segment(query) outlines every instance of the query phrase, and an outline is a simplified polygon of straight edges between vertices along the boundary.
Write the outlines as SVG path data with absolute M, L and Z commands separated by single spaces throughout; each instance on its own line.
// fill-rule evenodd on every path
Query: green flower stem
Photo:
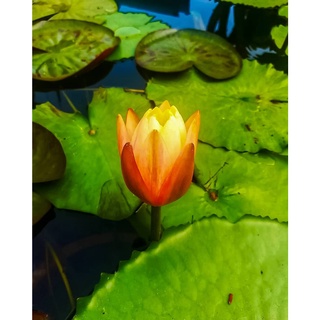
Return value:
M 153 241 L 159 241 L 161 237 L 162 232 L 161 221 L 161 207 L 156 207 L 152 206 L 151 209 L 151 231 L 150 240 Z

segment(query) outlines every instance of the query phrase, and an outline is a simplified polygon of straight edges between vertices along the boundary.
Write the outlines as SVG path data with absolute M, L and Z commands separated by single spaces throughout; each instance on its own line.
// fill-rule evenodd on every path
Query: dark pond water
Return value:
M 52 248 L 56 253 L 69 283 L 74 298 L 89 294 L 99 279 L 101 272 L 112 273 L 116 271 L 120 260 L 128 259 L 133 249 L 144 249 L 144 243 L 140 240 L 131 226 L 127 221 L 115 222 L 104 220 L 90 214 L 54 209 L 34 227 L 33 248 L 33 309 L 42 311 L 50 315 L 50 319 L 62 320 L 72 317 L 74 310 L 58 269 L 59 268 L 48 248 Z M 277 16 L 277 9 L 259 9 L 227 3 L 203 0 L 177 1 L 158 1 L 156 5 L 151 1 L 117 1 L 120 12 L 142 12 L 154 16 L 156 20 L 161 20 L 174 28 L 192 28 L 206 30 L 219 34 L 235 45 L 237 49 L 243 58 L 256 59 L 263 63 L 273 63 L 276 69 L 286 72 L 288 68 L 286 55 L 273 45 L 269 37 L 272 26 L 279 24 L 283 20 Z M 33 106 L 48 101 L 61 110 L 72 112 L 62 90 L 66 93 L 77 109 L 86 115 L 88 103 L 92 100 L 93 89 L 100 87 L 119 87 L 139 89 L 144 89 L 149 75 L 137 67 L 133 59 L 129 59 L 124 61 L 115 63 L 104 62 L 100 66 L 84 76 L 74 79 L 57 83 L 43 83 L 39 81 L 33 81 Z

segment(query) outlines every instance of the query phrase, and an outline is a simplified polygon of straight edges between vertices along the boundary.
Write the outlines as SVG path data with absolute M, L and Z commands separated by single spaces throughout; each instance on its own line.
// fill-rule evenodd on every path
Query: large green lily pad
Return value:
M 286 319 L 288 315 L 288 265 L 287 256 L 288 252 L 287 225 L 261 218 L 245 217 L 236 224 L 232 224 L 223 219 L 213 217 L 195 223 L 186 227 L 175 228 L 165 231 L 160 242 L 152 244 L 145 252 L 137 253 L 129 261 L 122 264 L 115 275 L 102 274 L 100 281 L 96 286 L 92 295 L 78 300 L 74 319 L 118 319 L 127 320 L 136 319 L 147 320 L 170 319 L 221 319 L 225 320 L 244 319 Z M 228 304 L 229 294 L 233 294 L 233 302 Z
M 266 217 L 283 222 L 288 222 L 288 168 L 287 157 L 266 153 L 253 154 L 230 151 L 220 148 L 213 148 L 204 144 L 199 144 L 196 157 L 195 176 L 196 184 L 192 184 L 186 195 L 177 201 L 162 208 L 163 220 L 163 226 L 167 228 L 198 220 L 205 216 L 214 215 L 227 218 L 230 222 L 235 222 L 245 215 L 252 215 Z
M 288 145 L 288 76 L 282 72 L 275 70 L 272 65 L 261 65 L 257 62 L 244 60 L 242 72 L 237 76 L 227 81 L 209 81 L 198 74 L 195 70 L 191 69 L 179 75 L 166 75 L 156 74 L 148 83 L 146 89 L 147 97 L 158 104 L 167 99 L 170 103 L 175 105 L 184 116 L 189 117 L 196 109 L 200 110 L 201 116 L 201 125 L 198 139 L 217 147 L 225 147 L 230 150 L 256 152 L 265 149 L 279 153 L 286 149 Z
M 91 69 L 99 62 L 106 58 L 115 48 L 119 43 L 119 38 L 114 36 L 113 32 L 109 29 L 93 23 L 83 21 L 71 20 L 57 20 L 55 21 L 47 21 L 39 23 L 33 28 L 33 47 L 37 49 L 33 55 L 32 64 L 32 70 L 33 78 L 48 81 L 57 81 L 87 70 Z
M 32 7 L 32 16 L 33 20 L 38 20 L 38 19 L 46 17 L 50 15 L 54 15 L 50 20 L 71 19 L 94 22 L 95 23 L 103 23 L 104 19 L 103 19 L 98 15 L 116 12 L 118 10 L 117 3 L 113 0 L 68 0 L 64 1 L 58 0 L 33 0 Z
M 218 35 L 206 31 L 191 29 L 185 29 L 179 30 L 173 29 L 157 30 L 149 34 L 140 41 L 136 49 L 135 55 L 136 63 L 140 66 L 151 71 L 164 72 L 173 72 L 182 71 L 194 66 L 205 74 L 216 79 L 224 79 L 233 77 L 240 72 L 242 64 L 242 58 L 230 43 Z
M 111 61 L 134 57 L 136 47 L 140 40 L 146 35 L 156 30 L 169 28 L 167 24 L 159 21 L 153 21 L 153 17 L 143 13 L 127 13 L 115 12 L 114 14 L 104 15 L 105 21 L 103 25 L 108 28 L 114 31 L 115 36 L 119 37 L 121 40 L 120 44 L 112 54 L 108 56 L 106 60 Z
M 149 101 L 142 95 L 126 92 L 119 88 L 96 90 L 88 111 L 89 119 L 78 113 L 64 113 L 48 103 L 37 106 L 33 113 L 33 121 L 42 125 L 55 134 L 61 143 L 67 158 L 67 165 L 64 177 L 60 180 L 37 187 L 36 191 L 45 197 L 57 207 L 96 214 L 109 219 L 122 219 L 132 214 L 141 201 L 126 188 L 121 172 L 120 159 L 117 148 L 116 125 L 116 117 L 119 112 L 124 116 L 128 108 L 132 107 L 141 116 L 150 106 Z

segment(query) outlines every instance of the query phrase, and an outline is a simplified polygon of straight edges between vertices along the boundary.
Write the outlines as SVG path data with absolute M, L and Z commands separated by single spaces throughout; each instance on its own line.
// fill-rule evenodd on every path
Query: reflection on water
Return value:
M 151 13 L 161 13 L 167 15 L 177 16 L 181 13 L 189 14 L 189 10 L 190 2 L 189 0 L 178 0 L 174 1 L 170 0 L 154 1 L 132 0 L 122 0 L 117 2 L 119 7 L 119 11 L 125 12 L 123 11 L 133 12 L 133 10 L 143 11 L 145 12 L 147 11 Z M 130 10 L 126 10 L 127 7 Z

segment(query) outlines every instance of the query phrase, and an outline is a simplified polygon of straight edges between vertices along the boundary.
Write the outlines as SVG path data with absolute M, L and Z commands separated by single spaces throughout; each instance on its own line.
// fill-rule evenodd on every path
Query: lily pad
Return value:
M 89 22 L 73 20 L 57 20 L 55 21 L 47 21 L 39 23 L 33 28 L 33 47 L 37 49 L 33 55 L 32 64 L 32 70 L 33 78 L 40 80 L 51 81 L 57 81 L 91 69 L 108 56 L 115 48 L 119 43 L 119 38 L 115 37 L 111 30 L 102 26 Z
M 220 148 L 216 148 L 200 143 L 197 150 L 195 169 L 195 180 L 197 184 L 192 187 L 183 199 L 163 207 L 163 224 L 166 228 L 184 223 L 198 220 L 205 216 L 215 215 L 226 218 L 232 222 L 236 222 L 245 215 L 252 215 L 266 217 L 283 222 L 288 222 L 288 166 L 287 157 L 264 152 L 256 154 L 234 152 Z
M 115 13 L 118 9 L 117 3 L 113 0 L 69 0 L 65 1 L 57 0 L 34 0 L 32 5 L 33 13 L 33 20 L 35 20 L 47 16 L 49 12 L 55 15 L 49 19 L 52 20 L 72 19 L 92 22 L 101 24 L 105 20 L 99 15 L 105 14 Z
M 288 35 L 288 28 L 289 27 L 280 25 L 281 26 L 274 27 L 272 28 L 271 33 L 272 38 L 274 41 L 277 47 L 280 49 L 282 48 L 286 39 Z M 288 46 L 285 51 L 285 52 L 288 56 Z
M 103 274 L 92 295 L 78 299 L 75 319 L 120 319 L 124 320 L 139 319 L 222 319 L 226 320 L 243 319 L 286 319 L 288 315 L 288 248 L 287 225 L 261 218 L 246 217 L 234 225 L 222 219 L 213 217 L 195 223 L 186 227 L 175 228 L 165 231 L 160 242 L 154 243 L 144 252 L 134 254 L 131 260 L 121 264 L 117 274 Z M 230 305 L 229 294 L 234 295 Z
M 49 130 L 42 126 L 34 122 L 33 123 L 33 139 L 32 143 L 33 149 L 32 162 L 33 160 L 32 175 L 32 182 L 34 183 L 50 181 L 60 179 L 64 175 L 66 164 L 66 158 L 63 150 L 61 145 L 59 141 Z
M 219 1 L 226 2 L 232 2 L 232 4 L 236 4 L 252 6 L 262 8 L 275 7 L 283 5 L 288 3 L 288 0 L 231 0 L 221 0 Z
M 106 60 L 111 61 L 134 57 L 136 47 L 139 42 L 143 37 L 152 32 L 156 30 L 169 28 L 168 25 L 159 21 L 153 21 L 154 17 L 143 13 L 125 13 L 117 12 L 112 14 L 106 15 L 104 17 L 105 19 L 104 26 L 114 31 L 115 36 L 119 37 L 121 40 L 120 44 L 112 54 L 108 56 Z
M 278 12 L 279 16 L 283 16 L 287 18 L 288 18 L 288 5 L 284 5 L 286 6 L 281 6 L 283 7 L 279 8 Z
M 43 18 L 62 12 L 69 10 L 71 6 L 72 0 L 33 0 L 32 3 L 32 20 L 34 21 Z
M 136 49 L 135 58 L 138 65 L 148 70 L 160 72 L 173 72 L 182 71 L 194 66 L 199 70 L 208 76 L 217 79 L 224 79 L 234 77 L 240 72 L 242 64 L 242 58 L 231 44 L 221 37 L 215 34 L 206 31 L 191 29 L 184 29 L 180 30 L 172 29 L 166 29 L 153 32 L 149 34 L 140 41 Z
M 65 174 L 62 179 L 36 187 L 35 191 L 46 198 L 58 208 L 68 209 L 97 214 L 105 218 L 116 220 L 124 218 L 132 214 L 140 202 L 127 188 L 123 180 L 117 146 L 116 127 L 116 117 L 118 113 L 125 115 L 128 108 L 132 107 L 140 117 L 150 106 L 150 102 L 142 95 L 126 92 L 122 89 L 118 88 L 101 89 L 94 92 L 93 99 L 89 106 L 88 119 L 78 112 L 72 114 L 63 112 L 57 109 L 49 103 L 38 105 L 33 112 L 33 121 L 42 125 L 55 134 L 61 143 L 67 157 L 67 165 Z
M 195 70 L 189 70 L 179 75 L 157 74 L 148 82 L 146 89 L 147 97 L 158 104 L 167 99 L 170 103 L 175 105 L 185 117 L 189 117 L 195 110 L 199 109 L 201 114 L 201 125 L 198 139 L 217 147 L 225 147 L 230 150 L 241 151 L 248 151 L 254 153 L 264 149 L 279 153 L 288 147 L 288 77 L 285 73 L 278 71 L 271 65 L 261 65 L 256 61 L 250 61 L 244 60 L 242 71 L 238 76 L 226 81 L 209 81 L 200 76 Z

